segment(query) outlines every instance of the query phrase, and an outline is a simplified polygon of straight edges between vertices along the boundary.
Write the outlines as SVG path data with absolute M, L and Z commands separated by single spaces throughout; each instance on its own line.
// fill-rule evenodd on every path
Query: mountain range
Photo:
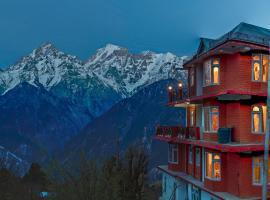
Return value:
M 0 144 L 21 158 L 31 162 L 37 160 L 41 162 L 45 160 L 48 155 L 66 148 L 67 158 L 71 156 L 72 148 L 76 143 L 76 149 L 85 149 L 83 137 L 93 136 L 93 142 L 89 142 L 90 147 L 88 152 L 93 151 L 95 145 L 100 145 L 100 137 L 107 134 L 108 138 L 116 136 L 113 134 L 120 134 L 124 144 L 129 144 L 132 140 L 141 138 L 142 130 L 150 130 L 159 120 L 158 116 L 166 115 L 166 111 L 162 107 L 165 102 L 156 107 L 144 109 L 143 105 L 148 106 L 150 101 L 153 105 L 166 97 L 165 86 L 162 80 L 171 79 L 186 81 L 186 73 L 182 71 L 183 60 L 187 57 L 178 57 L 170 53 L 160 54 L 148 51 L 137 54 L 131 53 L 125 48 L 110 44 L 100 49 L 86 61 L 82 61 L 76 57 L 59 51 L 53 44 L 47 43 L 33 51 L 15 64 L 0 71 Z M 103 120 L 107 127 L 118 127 L 110 132 L 96 128 L 98 123 L 100 128 Z M 132 117 L 140 114 L 144 117 L 141 122 Z M 157 95 L 157 87 L 163 96 Z M 110 146 L 111 139 L 105 145 Z M 148 116 L 152 119 L 147 123 Z M 141 108 L 136 107 L 141 104 Z M 137 129 L 135 124 L 139 125 Z

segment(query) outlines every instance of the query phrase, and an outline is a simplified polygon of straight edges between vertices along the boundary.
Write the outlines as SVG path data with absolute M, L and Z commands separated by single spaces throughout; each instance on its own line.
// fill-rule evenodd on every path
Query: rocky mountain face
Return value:
M 66 54 L 58 50 L 51 44 L 45 44 L 35 50 L 29 55 L 24 57 L 16 64 L 0 72 L 0 94 L 4 94 L 22 82 L 27 82 L 35 86 L 41 85 L 48 91 L 52 92 L 55 96 L 71 100 L 74 104 L 86 107 L 92 116 L 99 116 L 105 112 L 123 98 L 130 97 L 140 89 L 154 82 L 165 79 L 176 77 L 180 79 L 187 78 L 181 70 L 183 59 L 170 53 L 162 54 L 158 54 L 151 52 L 144 52 L 140 54 L 130 54 L 127 49 L 109 44 L 105 47 L 98 50 L 88 61 L 84 63 L 74 56 Z
M 63 148 L 64 144 L 68 141 L 84 126 L 92 119 L 85 108 L 77 106 L 70 102 L 55 96 L 43 88 L 42 86 L 36 87 L 25 82 L 18 85 L 4 95 L 0 97 L 0 144 L 2 145 L 23 159 L 30 161 L 43 161 L 50 153 Z
M 185 112 L 183 109 L 173 108 L 166 106 L 167 100 L 167 96 L 166 87 L 170 84 L 177 82 L 173 80 L 164 80 L 152 84 L 144 88 L 129 98 L 123 100 L 115 105 L 107 112 L 103 115 L 87 125 L 82 132 L 73 138 L 66 147 L 65 152 L 60 156 L 66 160 L 72 159 L 76 159 L 78 154 L 83 151 L 90 157 L 98 159 L 107 157 L 115 153 L 118 148 L 116 145 L 119 138 L 121 150 L 126 149 L 131 144 L 135 142 L 143 142 L 151 155 L 150 167 L 166 162 L 167 156 L 166 144 L 158 142 L 153 139 L 157 125 L 185 125 Z
M 85 66 L 96 74 L 105 83 L 109 85 L 119 94 L 124 98 L 129 97 L 136 93 L 139 89 L 151 84 L 160 80 L 164 80 L 170 78 L 177 78 L 183 80 L 187 78 L 181 70 L 183 63 L 183 59 L 186 57 L 178 57 L 170 53 L 161 54 L 157 54 L 149 51 L 143 52 L 139 54 L 133 54 L 129 53 L 128 49 L 109 44 L 107 46 L 98 50 L 96 54 L 91 57 L 85 64 Z

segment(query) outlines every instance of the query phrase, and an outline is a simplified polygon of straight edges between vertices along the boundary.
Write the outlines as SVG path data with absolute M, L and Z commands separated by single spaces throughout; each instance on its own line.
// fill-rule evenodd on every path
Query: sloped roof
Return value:
M 198 49 L 197 51 L 197 55 L 199 55 L 215 47 L 220 44 L 225 42 L 229 40 L 236 40 L 241 41 L 248 42 L 260 45 L 269 46 L 270 40 L 270 30 L 265 28 L 246 23 L 242 22 L 229 32 L 220 37 L 221 38 L 215 39 L 201 38 L 200 44 Z

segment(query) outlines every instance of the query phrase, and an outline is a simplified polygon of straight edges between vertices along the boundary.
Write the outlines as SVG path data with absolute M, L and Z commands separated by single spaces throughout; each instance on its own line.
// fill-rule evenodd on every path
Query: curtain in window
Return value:
M 212 154 L 210 153 L 206 153 L 206 177 L 211 178 L 212 178 L 212 171 L 213 169 L 212 162 L 213 158 L 212 160 Z
M 269 60 L 269 56 L 267 55 L 263 55 L 263 63 L 262 61 L 263 68 L 262 75 L 262 79 L 265 83 L 267 81 L 268 71 Z
M 259 133 L 263 132 L 263 128 L 262 125 L 263 123 L 262 110 L 261 106 L 254 106 L 252 109 L 252 132 L 255 133 Z M 265 119 L 266 121 L 266 118 Z

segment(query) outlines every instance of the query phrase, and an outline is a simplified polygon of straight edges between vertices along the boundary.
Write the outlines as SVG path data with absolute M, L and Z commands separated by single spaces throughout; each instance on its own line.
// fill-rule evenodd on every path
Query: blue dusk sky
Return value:
M 129 48 L 133 52 L 139 52 L 145 50 L 149 50 L 157 52 L 167 52 L 169 51 L 178 55 L 189 55 L 193 53 L 198 45 L 199 37 L 207 37 L 214 38 L 219 36 L 231 29 L 242 21 L 267 28 L 270 28 L 270 0 L 261 0 L 257 1 L 251 0 L 180 0 L 0 0 L 0 67 L 4 67 L 14 63 L 40 45 L 45 42 L 50 42 L 63 51 L 75 55 L 84 60 L 94 53 L 97 48 L 103 47 L 106 43 L 111 43 Z

